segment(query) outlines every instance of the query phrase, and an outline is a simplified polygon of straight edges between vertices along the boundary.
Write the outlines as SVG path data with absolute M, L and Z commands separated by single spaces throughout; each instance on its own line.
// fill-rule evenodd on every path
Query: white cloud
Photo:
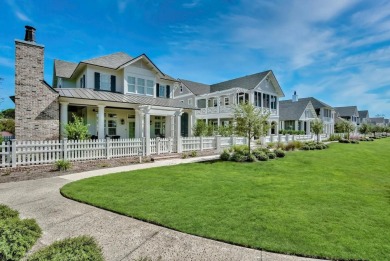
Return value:
M 7 1 L 9 5 L 12 9 L 14 12 L 16 17 L 20 20 L 26 22 L 32 22 L 32 21 L 25 13 L 21 11 L 17 4 L 16 4 L 14 0 L 7 0 Z
M 193 0 L 193 1 L 184 3 L 181 5 L 185 8 L 192 8 L 196 7 L 200 4 L 200 0 Z
M 0 66 L 8 67 L 10 68 L 14 68 L 14 62 L 13 60 L 8 58 L 0 57 Z

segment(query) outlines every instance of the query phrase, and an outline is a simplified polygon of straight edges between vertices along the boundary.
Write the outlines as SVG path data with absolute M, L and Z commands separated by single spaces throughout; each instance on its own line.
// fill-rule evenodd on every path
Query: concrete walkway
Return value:
M 57 240 L 82 235 L 90 235 L 94 237 L 102 248 L 107 261 L 115 260 L 136 260 L 141 257 L 148 257 L 154 260 L 315 260 L 306 258 L 276 254 L 232 245 L 182 233 L 127 217 L 116 214 L 94 207 L 76 202 L 65 198 L 60 195 L 59 190 L 62 186 L 72 181 L 105 174 L 126 171 L 186 163 L 212 159 L 216 156 L 185 159 L 175 159 L 108 169 L 104 169 L 44 179 L 0 184 L 0 203 L 5 204 L 19 211 L 22 218 L 35 218 L 43 231 L 43 235 L 34 247 L 33 251 L 43 246 L 48 245 Z

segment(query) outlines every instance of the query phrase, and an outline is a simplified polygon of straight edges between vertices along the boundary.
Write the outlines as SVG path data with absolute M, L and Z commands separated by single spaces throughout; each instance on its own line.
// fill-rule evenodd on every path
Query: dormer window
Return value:
M 180 85 L 180 93 L 184 92 L 183 91 L 183 85 Z

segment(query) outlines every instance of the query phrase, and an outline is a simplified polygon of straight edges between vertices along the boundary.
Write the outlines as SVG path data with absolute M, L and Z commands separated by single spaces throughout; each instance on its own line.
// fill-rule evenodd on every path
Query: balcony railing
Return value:
M 234 111 L 234 107 L 230 105 L 231 106 L 219 106 L 215 107 L 201 108 L 201 109 L 196 111 L 196 114 L 199 115 L 215 114 L 222 113 L 233 113 Z M 277 115 L 277 111 L 276 109 L 262 108 L 265 113 L 270 112 L 270 115 Z

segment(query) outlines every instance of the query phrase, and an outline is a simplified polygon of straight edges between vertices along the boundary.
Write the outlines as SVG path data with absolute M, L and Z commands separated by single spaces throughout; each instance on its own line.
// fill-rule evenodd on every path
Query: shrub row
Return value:
M 359 144 L 359 141 L 357 140 L 352 140 L 344 139 L 340 139 L 339 142 L 342 143 L 348 143 L 355 144 Z
M 246 162 L 265 161 L 279 157 L 280 158 L 285 156 L 285 152 L 283 150 L 277 149 L 273 151 L 267 148 L 262 148 L 256 149 L 254 150 L 250 153 L 247 146 L 243 145 L 236 145 L 231 148 L 231 149 L 223 151 L 220 156 L 220 159 L 224 161 Z
M 301 149 L 304 150 L 321 150 L 329 148 L 330 147 L 326 144 L 322 143 L 317 143 L 313 141 L 309 141 L 311 142 L 305 142 L 302 147 Z

